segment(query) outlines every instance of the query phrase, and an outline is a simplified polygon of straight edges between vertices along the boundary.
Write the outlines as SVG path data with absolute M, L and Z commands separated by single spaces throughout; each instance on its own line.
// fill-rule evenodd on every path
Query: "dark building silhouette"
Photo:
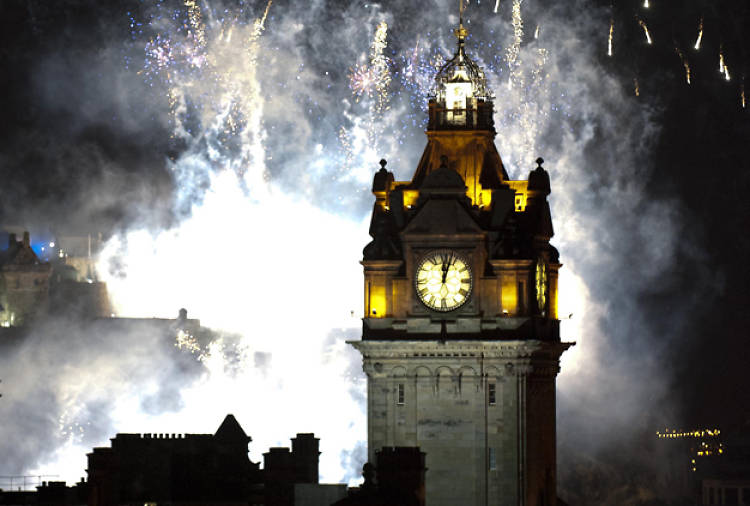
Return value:
M 180 504 L 263 504 L 262 475 L 258 465 L 248 459 L 248 444 L 251 440 L 230 413 L 225 419 L 215 434 L 119 434 L 111 440 L 111 448 L 96 448 L 88 456 L 89 506 L 111 506 L 129 504 L 163 503 Z
M 84 480 L 71 487 L 66 486 L 66 483 L 61 481 L 44 481 L 41 485 L 37 486 L 35 491 L 26 490 L 16 491 L 11 490 L 7 491 L 0 490 L 0 505 L 6 506 L 17 505 L 54 506 L 81 506 L 86 504 L 88 495 L 88 485 Z
M 266 506 L 291 506 L 304 502 L 311 503 L 300 496 L 320 496 L 321 492 L 333 486 L 319 484 L 319 439 L 314 437 L 313 433 L 299 433 L 292 440 L 292 449 L 275 447 L 263 454 L 264 460 L 264 479 Z M 327 495 L 340 496 L 340 491 L 330 490 Z M 304 488 L 299 485 L 309 485 Z
M 335 503 L 335 506 L 425 506 L 425 454 L 415 447 L 386 447 L 376 452 L 376 466 L 367 463 L 363 468 L 364 483 L 356 489 L 352 490 L 349 496 Z
M 346 495 L 346 484 L 318 484 L 319 439 L 311 433 L 298 434 L 292 441 L 292 448 L 272 448 L 264 454 L 265 469 L 248 459 L 248 444 L 251 440 L 232 414 L 228 414 L 215 434 L 136 434 L 120 433 L 111 439 L 111 447 L 94 448 L 88 455 L 88 481 L 83 480 L 71 488 L 63 482 L 45 482 L 35 490 L 0 491 L 0 505 L 93 506 L 157 505 L 226 506 L 328 506 Z

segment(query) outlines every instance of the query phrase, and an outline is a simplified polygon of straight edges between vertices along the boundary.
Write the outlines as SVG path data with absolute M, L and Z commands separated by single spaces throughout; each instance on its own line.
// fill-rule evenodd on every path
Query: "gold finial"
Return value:
M 457 38 L 461 44 L 468 34 L 468 31 L 464 28 L 463 24 L 463 20 L 464 0 L 459 0 L 459 26 L 454 32 L 454 34 Z

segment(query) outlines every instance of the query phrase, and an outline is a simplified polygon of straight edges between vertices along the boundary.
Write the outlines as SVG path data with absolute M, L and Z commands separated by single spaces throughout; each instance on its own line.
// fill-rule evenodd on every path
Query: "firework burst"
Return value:
M 370 98 L 374 92 L 376 80 L 375 74 L 369 66 L 358 64 L 350 68 L 349 79 L 349 86 L 356 98 L 357 103 L 363 96 Z

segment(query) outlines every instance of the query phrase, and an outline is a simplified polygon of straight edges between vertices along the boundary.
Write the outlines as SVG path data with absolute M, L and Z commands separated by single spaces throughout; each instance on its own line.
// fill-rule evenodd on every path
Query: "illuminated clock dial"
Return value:
M 544 315 L 546 302 L 547 282 L 546 262 L 542 256 L 537 260 L 536 269 L 536 292 L 538 307 L 540 311 Z
M 428 307 L 437 311 L 446 312 L 456 309 L 466 302 L 471 292 L 472 286 L 472 277 L 471 270 L 467 262 L 455 252 L 450 250 L 438 250 L 429 253 L 423 257 L 417 266 L 415 280 L 417 294 L 422 302 Z

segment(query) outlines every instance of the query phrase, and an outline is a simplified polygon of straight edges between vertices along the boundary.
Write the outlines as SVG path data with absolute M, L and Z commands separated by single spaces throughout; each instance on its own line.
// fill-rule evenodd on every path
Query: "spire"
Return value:
M 468 32 L 463 25 L 463 16 L 464 6 L 463 4 L 464 0 L 459 0 L 459 27 L 453 32 L 458 41 L 459 49 L 459 54 L 463 54 L 462 48 L 464 44 L 465 39 L 468 34 Z
M 435 78 L 435 86 L 434 95 L 438 100 L 445 98 L 445 85 L 449 83 L 463 82 L 471 84 L 470 94 L 473 98 L 490 99 L 493 95 L 487 87 L 484 71 L 465 53 L 465 41 L 468 35 L 468 31 L 463 24 L 463 0 L 459 0 L 459 25 L 454 31 L 457 41 L 457 49 L 455 53 L 438 71 Z

